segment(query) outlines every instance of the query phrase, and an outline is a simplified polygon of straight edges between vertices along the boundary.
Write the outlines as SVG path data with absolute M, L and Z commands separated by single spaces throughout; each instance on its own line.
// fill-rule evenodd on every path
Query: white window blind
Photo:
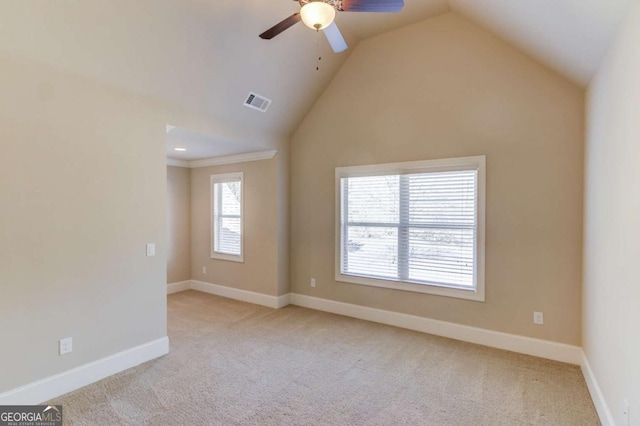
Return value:
M 463 290 L 476 290 L 478 281 L 479 170 L 472 164 L 435 171 L 423 170 L 415 172 L 398 170 L 387 174 L 370 166 L 365 171 L 357 170 L 353 173 L 345 172 L 339 178 L 340 203 L 339 248 L 339 275 L 361 277 L 366 279 L 394 281 L 419 285 L 444 287 Z
M 242 255 L 242 174 L 227 174 L 225 175 L 214 175 L 211 177 L 212 181 L 212 208 L 213 212 L 212 223 L 212 257 L 226 258 L 224 255 L 237 257 Z

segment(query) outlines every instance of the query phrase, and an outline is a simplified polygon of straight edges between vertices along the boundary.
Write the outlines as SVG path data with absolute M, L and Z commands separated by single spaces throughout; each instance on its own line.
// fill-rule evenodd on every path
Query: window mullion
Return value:
M 409 176 L 405 175 L 399 175 L 399 214 L 398 237 L 398 278 L 402 281 L 408 280 L 409 276 L 409 208 L 410 204 L 409 185 Z

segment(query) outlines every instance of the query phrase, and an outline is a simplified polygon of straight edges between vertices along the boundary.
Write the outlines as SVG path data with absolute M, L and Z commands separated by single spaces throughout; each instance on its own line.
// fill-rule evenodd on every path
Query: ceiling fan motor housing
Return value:
M 343 0 L 297 0 L 301 7 L 308 3 L 317 2 L 327 3 L 333 7 L 338 11 L 343 11 L 342 6 Z

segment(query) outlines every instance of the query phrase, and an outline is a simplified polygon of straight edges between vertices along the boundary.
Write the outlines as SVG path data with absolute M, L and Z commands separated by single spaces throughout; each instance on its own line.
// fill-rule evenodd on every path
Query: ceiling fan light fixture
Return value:
M 322 1 L 313 1 L 303 5 L 300 11 L 300 15 L 303 22 L 310 28 L 320 30 L 325 28 L 332 24 L 335 18 L 336 11 L 334 7 L 329 4 Z

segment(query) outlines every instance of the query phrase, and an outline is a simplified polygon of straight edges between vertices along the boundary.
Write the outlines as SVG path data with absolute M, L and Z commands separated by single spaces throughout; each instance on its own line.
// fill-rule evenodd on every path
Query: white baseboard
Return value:
M 167 294 L 171 294 L 183 291 L 189 290 L 191 287 L 191 280 L 188 280 L 184 281 L 172 283 L 167 284 Z
M 287 293 L 287 294 L 279 296 L 277 299 L 277 308 L 279 309 L 284 307 L 290 304 L 291 302 L 291 293 Z
M 24 405 L 39 404 L 80 388 L 150 360 L 163 356 L 169 352 L 169 340 L 167 336 L 129 349 L 72 369 L 0 394 L 0 405 Z
M 583 353 L 583 358 L 581 367 L 588 389 L 601 422 L 602 426 L 615 426 L 614 420 L 602 393 L 592 369 L 585 354 Z
M 283 304 L 286 300 L 288 303 L 288 295 L 278 297 L 250 291 L 238 289 L 230 287 L 194 280 L 191 280 L 191 289 L 207 293 L 229 298 L 255 304 L 277 309 L 287 305 L 289 303 Z
M 445 337 L 544 358 L 578 365 L 582 365 L 582 351 L 580 347 L 539 339 L 516 335 L 427 318 L 329 300 L 298 294 L 291 294 L 291 304 L 303 307 L 390 325 Z

